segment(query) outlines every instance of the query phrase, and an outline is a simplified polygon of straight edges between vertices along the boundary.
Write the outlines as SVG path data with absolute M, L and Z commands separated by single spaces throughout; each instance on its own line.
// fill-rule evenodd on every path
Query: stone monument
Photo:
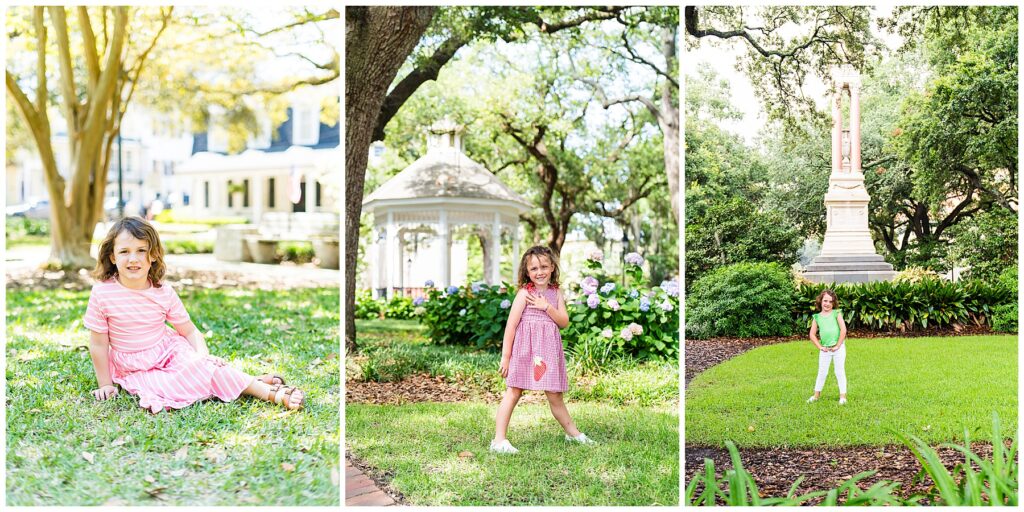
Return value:
M 860 111 L 860 75 L 852 66 L 846 65 L 832 70 L 834 89 L 832 100 L 832 163 L 828 190 L 824 197 L 827 214 L 827 228 L 820 254 L 805 268 L 804 277 L 811 281 L 820 283 L 863 282 L 890 280 L 895 277 L 892 265 L 884 261 L 883 257 L 876 253 L 868 225 L 868 211 L 869 197 L 864 184 L 864 177 L 861 166 Z M 849 125 L 844 129 L 842 119 L 842 103 L 844 95 L 849 95 Z

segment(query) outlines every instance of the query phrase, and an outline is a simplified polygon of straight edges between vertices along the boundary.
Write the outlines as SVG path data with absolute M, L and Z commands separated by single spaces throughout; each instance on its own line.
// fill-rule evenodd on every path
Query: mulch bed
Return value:
M 878 470 L 876 474 L 859 482 L 863 490 L 879 480 L 902 482 L 898 493 L 904 497 L 926 491 L 932 484 L 930 477 L 914 483 L 915 477 L 921 469 L 919 462 L 905 446 L 863 447 L 837 449 L 817 448 L 812 450 L 780 448 L 764 449 L 740 449 L 741 459 L 745 468 L 751 473 L 763 496 L 784 496 L 795 480 L 802 475 L 806 478 L 796 490 L 797 495 L 815 490 L 835 488 L 841 482 L 863 471 Z M 786 337 L 740 338 L 719 338 L 685 341 L 685 381 L 686 385 L 699 373 L 753 348 L 778 343 L 804 340 L 811 343 L 805 335 Z M 992 333 L 988 326 L 957 326 L 953 328 L 932 328 L 908 332 L 886 332 L 851 330 L 849 337 L 855 339 L 895 337 L 984 335 Z M 732 466 L 727 450 L 723 448 L 691 445 L 685 447 L 685 474 L 687 483 L 695 472 L 703 471 L 705 457 L 713 460 L 718 474 Z M 938 452 L 944 463 L 950 469 L 964 458 L 961 453 L 949 448 L 940 448 Z M 976 443 L 971 446 L 976 453 L 985 457 L 991 456 L 991 444 Z
M 426 373 L 408 376 L 397 382 L 383 382 L 346 380 L 346 403 L 389 404 L 403 404 L 421 402 L 437 402 L 448 403 L 472 401 L 482 401 L 486 403 L 499 403 L 503 395 L 449 381 L 443 376 L 431 376 Z M 518 403 L 542 403 L 546 400 L 543 392 L 526 390 Z
M 186 287 L 199 287 L 208 289 L 231 288 L 241 287 L 268 290 L 286 290 L 298 288 L 321 287 L 325 285 L 312 281 L 297 280 L 280 276 L 276 277 L 263 275 L 234 272 L 183 269 L 168 267 L 163 281 L 177 288 L 179 284 Z M 74 272 L 60 270 L 52 271 L 37 269 L 26 269 L 6 273 L 6 286 L 8 290 L 31 290 L 35 291 L 60 289 L 72 291 L 90 290 L 95 282 L 88 270 L 84 269 Z
M 927 492 L 933 484 L 928 476 L 915 483 L 914 478 L 922 468 L 910 450 L 903 445 L 884 447 L 823 448 L 807 449 L 741 449 L 740 454 L 744 468 L 749 471 L 757 484 L 759 493 L 765 497 L 784 497 L 794 482 L 801 476 L 806 477 L 794 494 L 799 495 L 813 491 L 831 489 L 860 472 L 878 470 L 875 474 L 859 482 L 859 488 L 864 489 L 881 480 L 902 482 L 896 492 L 904 498 Z M 687 484 L 695 473 L 704 471 L 704 458 L 713 459 L 719 477 L 732 466 L 727 450 L 718 447 L 686 446 L 684 471 Z M 951 448 L 939 448 L 937 452 L 948 470 L 965 460 L 963 454 Z M 983 458 L 991 457 L 992 445 L 985 443 L 972 443 L 972 450 Z M 823 500 L 819 499 L 807 504 L 814 504 Z

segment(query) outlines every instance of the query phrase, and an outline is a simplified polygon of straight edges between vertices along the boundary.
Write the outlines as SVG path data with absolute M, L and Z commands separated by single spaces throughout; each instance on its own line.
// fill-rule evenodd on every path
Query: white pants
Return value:
M 818 393 L 822 392 L 828 373 L 830 364 L 834 361 L 835 365 L 835 372 L 838 384 L 840 394 L 846 394 L 847 388 L 847 383 L 845 371 L 846 345 L 845 342 L 837 351 L 833 352 L 819 351 L 819 361 L 818 372 L 814 390 Z

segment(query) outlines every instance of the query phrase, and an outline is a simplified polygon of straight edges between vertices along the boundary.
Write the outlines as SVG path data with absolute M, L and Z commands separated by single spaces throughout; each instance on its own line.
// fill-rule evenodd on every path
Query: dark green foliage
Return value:
M 969 267 L 968 275 L 973 278 L 987 280 L 996 278 L 1004 269 L 1018 267 L 1018 224 L 1017 213 L 1003 208 L 995 208 L 990 211 L 979 213 L 974 217 L 951 228 L 950 235 L 956 242 L 950 249 L 950 254 L 959 265 Z
M 789 336 L 792 332 L 793 324 L 791 310 L 794 298 L 794 290 L 790 273 L 781 265 L 774 263 L 740 263 L 719 268 L 709 273 L 696 282 L 688 295 L 686 332 L 687 336 L 699 339 L 717 336 Z
M 9 240 L 16 240 L 28 236 L 45 237 L 50 235 L 50 224 L 48 220 L 44 219 L 33 219 L 25 217 L 7 217 L 6 222 L 6 238 Z
M 170 254 L 185 254 L 212 253 L 214 248 L 214 241 L 209 241 L 186 239 L 166 239 L 161 242 L 164 246 L 165 253 Z
M 356 305 L 354 313 L 356 319 L 371 319 L 380 318 L 385 309 L 384 302 L 373 299 L 371 290 L 359 290 L 357 294 L 355 305 Z
M 409 297 L 398 296 L 396 295 L 387 303 L 385 311 L 385 318 L 400 320 L 410 319 L 414 317 L 414 310 L 413 299 Z
M 515 296 L 515 290 L 508 282 L 501 285 L 489 285 L 477 283 L 463 288 L 452 287 L 447 290 L 432 288 L 423 304 L 425 311 L 421 320 L 427 327 L 429 337 L 436 343 L 444 344 L 471 345 L 500 349 L 509 307 Z M 503 301 L 509 302 L 502 308 Z
M 314 256 L 314 250 L 311 242 L 283 242 L 278 244 L 276 252 L 278 257 L 283 261 L 290 261 L 299 264 L 311 262 Z
M 822 289 L 829 288 L 836 292 L 839 301 L 838 308 L 842 310 L 847 327 L 877 330 L 910 330 L 932 327 L 946 327 L 956 324 L 971 324 L 980 325 L 991 324 L 994 307 L 1008 302 L 1012 295 L 1011 289 L 1000 283 L 987 283 L 979 281 L 951 282 L 933 279 L 926 279 L 916 283 L 883 281 L 871 283 L 843 284 L 802 284 L 797 287 L 797 299 L 792 313 L 801 326 L 809 326 L 811 317 L 816 311 L 815 299 Z
M 994 307 L 992 311 L 992 328 L 997 331 L 1004 332 L 1018 332 L 1018 270 L 1016 266 L 1012 266 L 1005 269 L 999 276 L 999 284 L 1004 287 L 1012 291 L 1009 302 Z

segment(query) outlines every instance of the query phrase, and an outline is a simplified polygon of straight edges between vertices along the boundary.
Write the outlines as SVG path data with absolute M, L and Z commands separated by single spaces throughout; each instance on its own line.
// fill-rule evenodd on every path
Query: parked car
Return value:
M 46 199 L 18 205 L 13 205 L 6 207 L 6 216 L 22 217 L 36 219 L 49 219 L 51 211 L 49 201 Z

